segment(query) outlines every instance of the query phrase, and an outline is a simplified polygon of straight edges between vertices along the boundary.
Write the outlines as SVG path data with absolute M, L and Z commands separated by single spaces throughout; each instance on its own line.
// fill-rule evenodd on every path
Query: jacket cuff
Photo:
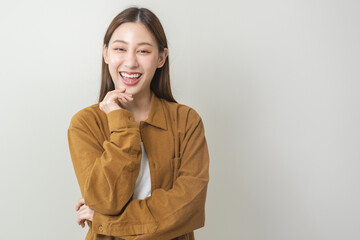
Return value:
M 96 234 L 101 234 L 110 236 L 123 237 L 131 235 L 136 235 L 154 233 L 158 229 L 158 224 L 154 222 L 150 223 L 146 223 L 142 224 L 125 222 L 121 223 L 122 222 L 117 222 L 116 224 L 112 224 L 111 220 L 109 221 L 112 217 L 107 215 L 103 215 L 94 211 L 92 222 L 92 232 Z M 114 220 L 117 216 L 113 216 Z
M 107 115 L 110 133 L 121 130 L 121 129 L 126 128 L 133 128 L 138 127 L 133 114 L 132 112 L 126 109 L 118 109 L 110 112 Z

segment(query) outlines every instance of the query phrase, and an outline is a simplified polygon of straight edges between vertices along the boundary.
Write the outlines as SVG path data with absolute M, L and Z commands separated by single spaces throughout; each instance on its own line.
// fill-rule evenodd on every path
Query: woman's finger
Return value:
M 117 96 L 121 96 L 129 99 L 130 101 L 130 99 L 133 100 L 132 94 L 125 93 L 121 93 Z
M 132 95 L 127 93 L 122 92 L 115 90 L 113 91 L 112 91 L 109 95 L 105 97 L 103 101 L 106 105 L 111 106 L 109 105 L 115 104 L 115 100 L 121 98 L 122 100 L 125 96 L 128 97 L 132 97 Z
M 77 221 L 78 225 L 80 225 L 84 224 L 84 223 L 86 219 L 86 209 L 84 210 L 83 208 L 82 210 L 78 212 L 78 216 Z
M 133 99 L 132 95 L 127 95 L 123 96 L 125 97 L 129 100 L 133 100 Z
M 121 89 L 117 89 L 107 92 L 107 93 L 104 98 L 103 101 L 106 102 L 111 102 L 114 97 L 115 94 L 115 96 L 120 93 L 123 93 L 127 90 L 124 88 L 119 88 Z
M 132 98 L 132 94 L 126 93 L 121 93 L 115 92 L 114 95 L 114 97 L 118 97 L 123 96 L 124 97 L 128 97 Z
M 77 224 L 80 225 L 82 220 L 78 214 L 77 220 Z
M 131 94 L 121 93 L 123 94 L 118 94 L 118 98 L 122 99 L 124 102 L 128 101 L 132 101 L 133 99 L 132 94 Z M 127 101 L 124 101 L 125 100 Z
M 83 205 L 79 208 L 78 214 L 79 213 L 80 213 L 84 211 L 84 208 L 85 210 L 87 206 L 85 204 Z
M 112 91 L 110 91 L 107 93 L 109 96 L 109 98 L 111 98 L 115 96 L 123 94 L 129 94 L 127 93 L 126 93 L 126 89 L 124 88 L 122 89 L 116 89 Z
M 83 220 L 78 221 L 78 225 L 81 225 L 83 229 L 85 227 L 85 223 L 86 219 L 81 219 Z
M 75 209 L 76 207 L 76 211 L 78 211 L 80 207 L 84 204 L 85 204 L 85 202 L 83 198 L 80 198 L 77 203 Z
M 132 94 L 126 93 L 126 89 L 124 88 L 120 88 L 122 89 L 116 89 L 108 92 L 104 98 L 102 102 L 99 103 L 99 107 L 103 112 L 107 114 L 112 111 L 123 108 L 121 106 L 121 102 L 124 103 L 126 103 L 134 100 L 132 96 Z
M 133 99 L 131 97 L 127 96 L 123 96 L 121 97 L 127 101 L 132 101 Z
M 124 96 L 121 96 L 117 98 L 119 99 L 123 102 L 127 102 L 127 100 Z

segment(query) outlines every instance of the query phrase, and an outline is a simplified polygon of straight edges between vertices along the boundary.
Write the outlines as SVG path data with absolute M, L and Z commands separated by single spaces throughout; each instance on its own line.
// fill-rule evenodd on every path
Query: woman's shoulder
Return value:
M 201 116 L 200 115 L 195 108 L 185 104 L 174 102 L 170 102 L 164 99 L 162 99 L 163 105 L 164 105 L 164 109 L 168 114 L 171 118 L 176 119 L 180 121 L 187 121 L 191 120 L 196 122 L 201 120 Z

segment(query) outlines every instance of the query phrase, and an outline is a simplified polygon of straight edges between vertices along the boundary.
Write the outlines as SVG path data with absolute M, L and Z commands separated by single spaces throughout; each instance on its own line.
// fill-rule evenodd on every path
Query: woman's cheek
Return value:
M 121 61 L 121 54 L 113 52 L 110 52 L 108 56 L 108 60 L 109 64 L 114 65 L 116 65 L 120 63 Z

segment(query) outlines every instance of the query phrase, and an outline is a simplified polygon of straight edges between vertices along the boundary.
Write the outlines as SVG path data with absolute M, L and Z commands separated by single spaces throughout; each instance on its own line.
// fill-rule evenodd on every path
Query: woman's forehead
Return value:
M 114 32 L 110 40 L 110 44 L 120 43 L 129 44 L 135 44 L 137 45 L 141 43 L 148 43 L 148 45 L 152 45 L 153 47 L 156 43 L 156 40 L 152 33 L 147 29 L 145 25 L 139 22 L 134 23 L 132 22 L 127 22 L 129 23 L 124 23 L 119 26 Z

